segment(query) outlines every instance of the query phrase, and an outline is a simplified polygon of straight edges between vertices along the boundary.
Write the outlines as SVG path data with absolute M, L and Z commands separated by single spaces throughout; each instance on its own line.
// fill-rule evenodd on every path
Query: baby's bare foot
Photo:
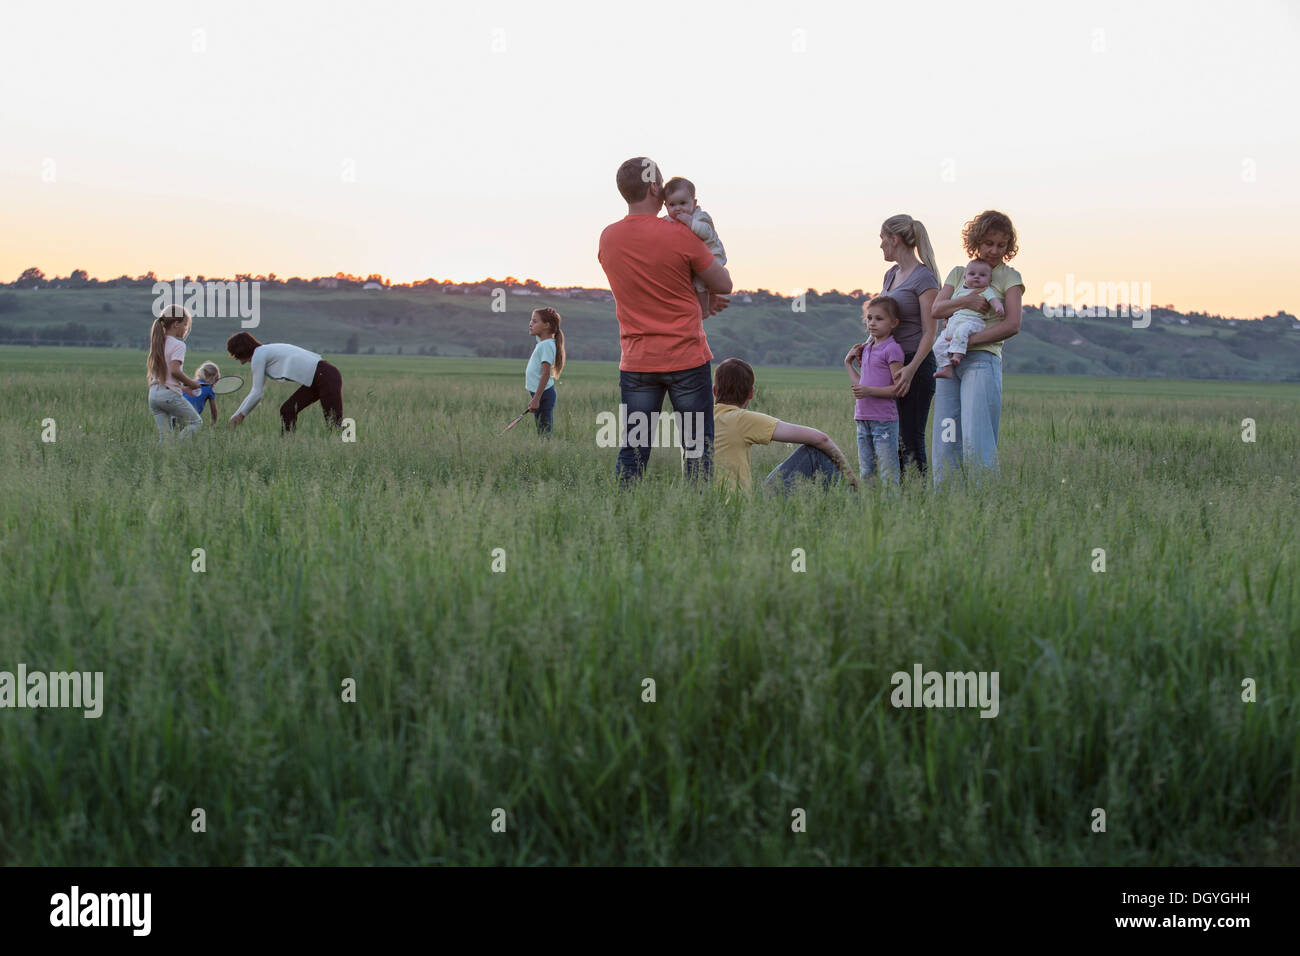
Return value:
M 933 377 L 938 378 L 953 378 L 953 373 L 951 367 L 948 365 L 944 365 L 935 372 Z

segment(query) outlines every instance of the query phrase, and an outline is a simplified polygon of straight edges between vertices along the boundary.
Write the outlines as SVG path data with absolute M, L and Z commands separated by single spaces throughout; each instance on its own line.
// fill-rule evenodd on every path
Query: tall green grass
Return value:
M 726 496 L 683 486 L 671 450 L 656 450 L 643 485 L 622 494 L 614 485 L 614 451 L 595 447 L 596 413 L 618 405 L 614 366 L 574 363 L 562 382 L 553 440 L 539 441 L 529 420 L 498 438 L 525 398 L 521 362 L 343 358 L 345 414 L 357 420 L 355 445 L 329 437 L 314 407 L 291 439 L 279 437 L 276 407 L 291 390 L 278 382 L 238 432 L 206 426 L 193 443 L 160 446 L 145 400 L 142 354 L 1 349 L 0 669 L 104 671 L 106 705 L 99 721 L 68 710 L 0 710 L 0 860 L 13 864 L 661 863 L 1070 864 L 1296 863 L 1300 858 L 1297 506 L 1300 388 L 1133 382 L 1008 378 L 999 481 L 937 493 L 913 481 L 899 498 L 808 489 L 790 499 Z M 844 373 L 760 369 L 755 409 L 826 430 L 854 458 L 852 407 Z M 917 663 L 927 670 L 1000 672 L 1000 712 L 892 708 L 890 676 Z M 790 447 L 754 449 L 760 479 Z M 58 442 L 40 442 L 43 418 L 56 419 Z M 191 810 L 205 808 L 207 833 L 191 832 Z M 191 571 L 192 548 L 206 549 L 207 573 Z M 807 833 L 791 832 L 793 809 L 807 811 Z M 343 679 L 356 680 L 357 703 L 340 700 Z M 1106 833 L 1092 833 L 1093 808 L 1106 809 Z M 1245 417 L 1257 421 L 1257 442 L 1240 439 Z M 1243 679 L 1257 681 L 1257 702 L 1242 702 Z M 507 832 L 492 832 L 493 809 L 506 810 Z M 1092 572 L 1094 548 L 1106 549 L 1106 573 Z M 505 549 L 506 572 L 491 572 L 495 548 Z M 654 679 L 657 701 L 642 702 L 643 679 Z M 806 552 L 806 573 L 791 571 L 795 548 Z

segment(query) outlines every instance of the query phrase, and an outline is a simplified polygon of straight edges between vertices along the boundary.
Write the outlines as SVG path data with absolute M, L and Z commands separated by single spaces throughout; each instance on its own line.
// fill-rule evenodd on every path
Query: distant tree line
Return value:
M 13 345 L 46 345 L 71 346 L 114 347 L 113 330 L 106 328 L 92 330 L 82 323 L 69 322 L 62 325 L 54 325 L 35 327 L 13 327 L 6 325 L 0 325 L 0 344 Z
M 531 278 L 521 280 L 513 276 L 464 282 L 433 278 L 398 284 L 380 274 L 356 275 L 340 271 L 332 276 L 282 278 L 273 273 L 264 275 L 236 274 L 233 281 L 256 281 L 268 289 L 331 290 L 400 290 L 489 297 L 501 288 L 515 295 L 533 295 L 613 303 L 613 297 L 609 289 L 581 287 L 548 287 Z M 48 277 L 40 268 L 30 267 L 11 283 L 0 283 L 0 288 L 27 290 L 47 288 L 71 289 L 150 288 L 161 280 L 153 271 L 134 277 L 123 275 L 106 281 L 90 276 L 85 269 L 75 269 L 67 277 Z M 1153 324 L 1181 323 L 1219 328 L 1224 324 L 1268 328 L 1300 326 L 1296 317 L 1282 310 L 1261 319 L 1243 320 L 1197 311 L 1180 313 L 1167 305 L 1152 308 Z M 859 306 L 876 294 L 859 289 L 846 292 L 833 289 L 823 292 L 810 288 L 801 293 L 805 310 L 828 305 Z M 761 289 L 735 291 L 731 297 L 732 305 L 789 306 L 796 296 Z M 0 314 L 16 311 L 20 307 L 16 295 L 0 293 Z M 1045 304 L 1025 304 L 1025 318 L 1044 318 Z M 232 281 L 224 276 L 185 276 L 183 281 Z M 1066 315 L 1049 321 L 1071 322 L 1077 318 Z M 105 301 L 103 311 L 112 312 L 112 306 Z M 1119 321 L 1127 326 L 1127 315 Z
M 428 278 L 407 283 L 394 283 L 382 274 L 356 275 L 339 271 L 335 275 L 307 278 L 245 273 L 234 275 L 233 281 L 258 281 L 265 288 L 345 290 L 360 290 L 370 285 L 389 290 L 410 290 L 472 295 L 490 295 L 499 288 L 509 292 L 540 295 L 544 293 L 564 298 L 613 301 L 608 289 L 573 286 L 565 287 L 548 287 L 531 278 L 521 280 L 513 276 L 460 282 L 449 279 Z M 110 279 L 92 278 L 84 269 L 75 269 L 66 277 L 48 276 L 37 267 L 30 267 L 11 283 L 0 285 L 15 289 L 61 288 L 65 289 L 150 288 L 159 281 L 171 282 L 172 278 L 162 279 L 153 271 L 134 277 L 124 275 Z M 859 289 L 843 293 L 833 289 L 823 293 L 809 288 L 803 295 L 808 304 L 854 304 L 869 298 L 871 294 Z M 742 299 L 748 304 L 777 304 L 790 302 L 794 296 L 758 290 L 736 290 L 732 300 Z M 183 277 L 184 281 L 232 281 L 226 277 L 197 275 Z

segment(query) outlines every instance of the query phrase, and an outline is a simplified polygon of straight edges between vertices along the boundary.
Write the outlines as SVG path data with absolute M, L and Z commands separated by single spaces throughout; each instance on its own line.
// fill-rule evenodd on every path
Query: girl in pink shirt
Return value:
M 901 318 L 898 302 L 888 295 L 877 295 L 864 306 L 864 324 L 871 337 L 866 343 L 851 350 L 845 361 L 856 403 L 855 412 L 861 478 L 866 481 L 878 473 L 882 482 L 896 486 L 899 479 L 899 414 L 894 392 L 895 379 L 900 375 L 905 359 L 902 347 L 891 337 Z M 855 365 L 855 359 L 860 360 L 860 368 Z

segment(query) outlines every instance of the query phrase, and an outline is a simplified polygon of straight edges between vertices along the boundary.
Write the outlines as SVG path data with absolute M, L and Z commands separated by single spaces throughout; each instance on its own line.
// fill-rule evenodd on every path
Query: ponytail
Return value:
M 164 347 L 166 335 L 162 318 L 156 318 L 152 323 L 150 334 L 149 351 L 147 361 L 147 380 L 149 384 L 163 384 L 167 379 Z
M 937 282 L 942 282 L 942 277 L 939 271 L 928 233 L 922 222 L 903 213 L 891 217 L 883 222 L 883 230 L 898 237 L 911 249 L 915 251 L 923 264 L 931 271 Z
M 556 352 L 556 361 L 553 370 L 554 377 L 558 378 L 563 369 L 565 362 L 565 355 L 564 334 L 557 325 L 555 330 Z
M 913 231 L 917 251 L 921 260 L 931 272 L 937 282 L 942 283 L 944 278 L 939 271 L 927 230 L 919 220 L 913 220 Z

